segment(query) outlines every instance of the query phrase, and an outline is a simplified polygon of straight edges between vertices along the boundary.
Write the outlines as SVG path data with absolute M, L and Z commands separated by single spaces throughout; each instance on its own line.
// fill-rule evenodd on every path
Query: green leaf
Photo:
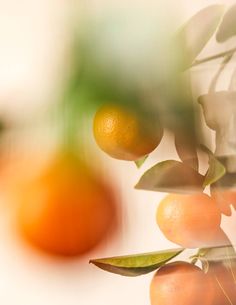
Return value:
M 206 146 L 201 145 L 201 149 L 208 154 L 209 158 L 209 167 L 205 176 L 204 182 L 203 185 L 205 187 L 214 183 L 224 176 L 226 172 L 226 170 L 224 166 L 214 155 Z
M 235 191 L 236 185 L 236 166 L 235 168 L 236 160 L 236 155 L 234 154 L 230 154 L 232 155 L 224 155 L 218 156 L 218 160 L 225 166 L 226 170 L 226 174 L 212 186 L 215 187 L 225 189 L 230 189 Z
M 204 177 L 192 168 L 189 166 L 181 162 L 173 160 L 167 160 L 159 163 L 154 166 L 145 172 L 135 187 L 137 189 L 141 189 L 146 190 L 163 192 L 182 193 L 190 193 L 203 190 L 202 185 L 203 185 Z
M 177 47 L 179 47 L 179 55 L 182 60 L 182 63 L 185 68 L 190 66 L 202 50 L 214 33 L 220 21 L 224 11 L 224 5 L 211 5 L 201 10 L 183 25 L 176 35 Z
M 219 161 L 214 157 L 210 157 L 209 162 L 209 168 L 205 176 L 204 183 L 204 187 L 205 187 L 214 183 L 220 179 L 221 177 L 225 175 L 226 171 L 226 170 L 222 163 Z
M 235 19 L 236 13 L 236 4 L 235 4 L 229 8 L 226 12 L 220 25 L 216 35 L 216 40 L 221 43 L 225 42 L 227 40 L 232 37 L 236 35 L 236 17 Z
M 143 157 L 142 158 L 135 161 L 134 161 L 138 169 L 139 168 L 144 164 L 144 163 L 148 157 L 148 155 L 147 155 Z
M 113 273 L 125 276 L 137 276 L 145 274 L 153 271 L 157 269 L 184 251 L 185 250 L 180 248 L 178 249 L 173 249 L 155 252 L 140 254 L 131 255 L 97 259 L 90 260 L 90 264 L 91 263 L 104 270 Z

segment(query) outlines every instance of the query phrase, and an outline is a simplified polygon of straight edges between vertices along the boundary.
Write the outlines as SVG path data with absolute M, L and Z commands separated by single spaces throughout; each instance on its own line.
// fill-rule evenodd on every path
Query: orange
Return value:
M 163 130 L 157 119 L 140 113 L 123 106 L 108 104 L 101 107 L 96 113 L 94 118 L 93 129 L 95 139 L 99 147 L 110 156 L 117 159 L 133 161 L 137 160 L 153 151 L 157 147 L 161 140 L 163 134 Z
M 209 275 L 211 275 L 214 281 L 215 297 L 214 305 L 229 305 L 236 304 L 236 268 L 235 261 L 231 260 L 231 264 L 229 264 L 229 259 L 228 261 L 228 265 L 226 264 L 222 261 L 215 262 L 211 262 L 209 271 Z
M 165 265 L 158 270 L 154 276 L 151 283 L 150 288 L 150 295 L 151 305 L 213 305 L 214 293 L 214 286 L 211 278 L 206 274 L 204 274 L 202 270 L 196 266 L 185 262 L 173 262 Z
M 75 157 L 70 155 L 66 155 L 58 158 L 40 175 L 27 183 L 18 195 L 18 200 L 20 204 L 19 215 L 19 220 L 20 228 L 23 234 L 32 244 L 41 249 L 53 254 L 64 255 L 79 255 L 87 252 L 102 242 L 108 235 L 113 228 L 116 221 L 116 211 L 114 195 L 111 189 L 97 177 L 89 167 Z
M 160 203 L 157 209 L 156 219 L 160 229 L 167 239 L 186 248 L 191 248 L 207 246 L 213 246 L 218 234 L 220 231 L 221 215 L 216 202 L 212 198 L 205 194 L 201 193 L 198 193 L 189 195 L 177 194 L 171 194 L 166 196 Z

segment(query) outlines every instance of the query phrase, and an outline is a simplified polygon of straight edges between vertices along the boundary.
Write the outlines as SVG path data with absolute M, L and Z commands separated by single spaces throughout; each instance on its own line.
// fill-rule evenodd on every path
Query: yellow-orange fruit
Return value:
M 193 265 L 186 262 L 175 262 L 166 265 L 162 267 L 157 271 L 152 280 L 150 287 L 150 295 L 151 305 L 209 305 L 213 305 L 214 295 L 214 288 L 213 284 L 212 279 L 199 268 Z
M 194 194 L 185 195 L 181 194 L 171 194 L 166 196 L 160 203 L 157 209 L 156 217 L 157 223 L 159 227 L 167 239 L 186 248 L 191 248 L 207 246 L 213 246 L 220 227 L 221 215 L 218 207 L 215 201 L 207 195 L 202 193 L 198 193 Z
M 41 249 L 54 254 L 63 255 L 79 255 L 87 252 L 100 243 L 108 234 L 113 229 L 116 222 L 116 206 L 113 194 L 110 188 L 94 175 L 93 171 L 81 161 L 76 158 L 67 155 L 57 159 L 38 177 L 27 183 L 18 195 L 18 200 L 20 204 L 19 215 L 19 221 L 20 227 L 25 237 L 34 245 Z
M 95 115 L 93 125 L 93 130 L 95 139 L 99 147 L 110 156 L 117 159 L 133 161 L 137 160 L 153 151 L 157 147 L 161 140 L 163 134 L 163 130 L 157 119 L 146 115 L 142 115 L 135 111 L 123 106 L 107 104 L 98 110 Z

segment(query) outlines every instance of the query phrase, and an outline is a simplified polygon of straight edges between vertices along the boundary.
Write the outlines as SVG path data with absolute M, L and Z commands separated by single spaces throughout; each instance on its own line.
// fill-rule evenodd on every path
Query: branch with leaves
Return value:
M 175 33 L 172 45 L 177 53 L 177 60 L 174 71 L 166 83 L 162 83 L 161 97 L 163 98 L 162 105 L 157 106 L 161 120 L 163 127 L 169 129 L 174 133 L 175 141 L 175 148 L 181 160 L 164 160 L 156 164 L 145 172 L 136 185 L 136 189 L 177 194 L 194 194 L 203 194 L 207 186 L 211 187 L 212 193 L 216 193 L 222 189 L 236 194 L 231 188 L 235 186 L 236 169 L 235 162 L 235 153 L 236 141 L 231 137 L 236 129 L 236 110 L 235 105 L 236 97 L 235 88 L 231 85 L 235 83 L 235 72 L 233 73 L 228 90 L 222 91 L 217 91 L 216 86 L 223 71 L 227 64 L 231 62 L 236 51 L 236 47 L 204 58 L 197 58 L 206 46 L 210 39 L 214 38 L 221 44 L 236 35 L 236 4 L 226 10 L 224 5 L 211 5 L 197 13 L 189 20 Z M 218 243 L 207 247 L 194 247 L 200 249 L 190 258 L 193 265 L 199 260 L 202 264 L 202 268 L 205 273 L 213 276 L 228 304 L 234 304 L 236 297 L 234 291 L 236 287 L 235 275 L 236 255 L 233 246 L 223 231 L 218 227 L 219 236 Z M 107 142 L 95 135 L 98 145 L 111 156 L 119 159 L 135 161 L 138 168 L 142 166 L 149 154 L 155 147 L 153 138 L 148 142 L 146 133 L 144 143 L 139 142 L 139 150 L 136 155 L 132 150 L 131 143 L 137 149 L 136 137 L 128 137 L 127 133 L 143 130 L 135 121 L 137 117 L 129 115 L 133 105 L 131 101 L 128 113 L 123 113 L 121 108 L 117 109 L 116 118 L 111 122 L 128 122 L 123 129 L 119 126 L 98 128 L 94 127 L 95 132 L 105 131 L 104 138 L 112 128 L 112 140 Z M 177 256 L 183 252 L 184 248 L 149 253 L 91 260 L 90 262 L 103 270 L 126 276 L 136 276 L 151 272 L 169 264 L 169 260 L 175 260 Z M 220 58 L 224 59 L 211 82 L 208 93 L 198 98 L 198 104 L 193 106 L 189 82 L 183 77 L 182 72 L 192 68 Z M 110 79 L 107 83 L 109 90 L 104 90 L 107 78 L 97 78 L 93 74 L 91 78 L 86 76 L 84 79 L 92 81 L 90 85 L 99 84 L 95 86 L 94 95 L 95 99 L 119 101 L 123 99 L 124 104 L 129 100 L 134 101 L 140 100 L 140 96 L 133 90 L 127 91 L 116 85 Z M 206 124 L 208 128 L 216 132 L 216 149 L 214 153 L 199 140 L 195 131 L 194 120 L 196 107 L 202 107 Z M 208 155 L 208 169 L 203 173 L 198 170 L 202 155 Z M 212 197 L 203 197 L 210 205 L 216 198 Z M 162 133 L 160 133 L 156 146 L 160 143 Z M 220 224 L 220 217 L 216 216 L 217 224 Z M 226 285 L 225 278 L 232 284 Z M 114 115 L 114 108 L 109 114 Z M 141 150 L 142 144 L 146 149 Z M 207 208 L 202 213 L 207 213 Z M 170 86 L 171 90 L 165 90 Z M 206 236 L 210 233 L 205 231 Z

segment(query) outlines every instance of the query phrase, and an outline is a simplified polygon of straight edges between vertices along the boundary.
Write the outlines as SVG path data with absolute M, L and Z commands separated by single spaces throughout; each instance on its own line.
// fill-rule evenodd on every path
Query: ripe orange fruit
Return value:
M 97 112 L 94 118 L 93 129 L 95 139 L 99 147 L 110 156 L 117 159 L 135 161 L 148 154 L 156 148 L 160 142 L 163 134 L 163 130 L 158 121 L 158 120 L 146 115 L 142 115 L 136 111 L 127 108 L 123 106 L 107 104 L 100 108 Z
M 236 190 L 228 189 L 214 189 L 211 191 L 211 195 L 217 203 L 222 214 L 226 215 L 227 216 L 231 216 L 232 212 L 231 209 L 231 205 L 235 210 L 236 208 Z
M 18 196 L 18 201 L 20 202 L 19 217 L 19 221 L 20 227 L 25 237 L 33 244 L 39 248 L 51 253 L 61 255 L 79 255 L 89 251 L 101 242 L 110 232 L 116 222 L 116 211 L 114 195 L 110 188 L 102 182 L 84 162 L 80 161 L 75 157 L 70 155 L 66 155 L 57 159 L 38 177 L 27 183 Z
M 216 245 L 215 244 L 217 236 L 220 231 L 221 215 L 216 202 L 212 198 L 205 194 L 201 193 L 198 193 L 189 195 L 177 194 L 171 194 L 166 196 L 160 203 L 157 209 L 156 217 L 157 223 L 167 239 L 186 248 L 191 248 Z
M 165 265 L 158 270 L 154 276 L 151 283 L 150 288 L 150 295 L 151 305 L 201 305 L 213 305 L 214 293 L 214 288 L 211 277 L 204 273 L 201 269 L 194 265 L 190 264 L 186 262 L 173 262 Z

